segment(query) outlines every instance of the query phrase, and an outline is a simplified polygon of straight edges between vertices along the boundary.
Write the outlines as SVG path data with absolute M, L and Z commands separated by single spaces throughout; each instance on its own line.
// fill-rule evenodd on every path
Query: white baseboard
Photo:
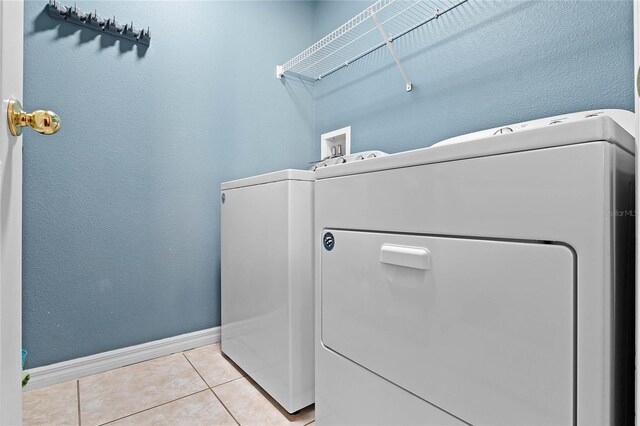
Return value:
M 67 381 L 136 363 L 210 344 L 220 342 L 220 326 L 142 344 L 110 351 L 36 368 L 29 371 L 31 378 L 26 391 Z

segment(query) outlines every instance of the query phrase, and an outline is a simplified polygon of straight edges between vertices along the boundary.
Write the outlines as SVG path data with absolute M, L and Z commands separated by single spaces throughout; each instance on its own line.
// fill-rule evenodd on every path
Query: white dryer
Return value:
M 339 424 L 609 425 L 633 422 L 634 224 L 634 162 L 633 113 L 606 110 L 580 113 L 512 125 L 471 134 L 426 148 L 317 170 L 315 192 L 316 278 L 316 424 Z

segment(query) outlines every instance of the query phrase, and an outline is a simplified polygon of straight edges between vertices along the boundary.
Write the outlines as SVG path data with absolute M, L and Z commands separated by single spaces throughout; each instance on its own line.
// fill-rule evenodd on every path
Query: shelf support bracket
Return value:
M 399 59 L 396 51 L 393 46 L 392 41 L 387 34 L 381 24 L 375 12 L 371 8 L 370 11 L 371 17 L 382 36 L 387 47 L 398 67 L 401 74 L 405 81 L 406 85 L 406 91 L 408 92 L 412 90 L 412 84 L 404 68 Z

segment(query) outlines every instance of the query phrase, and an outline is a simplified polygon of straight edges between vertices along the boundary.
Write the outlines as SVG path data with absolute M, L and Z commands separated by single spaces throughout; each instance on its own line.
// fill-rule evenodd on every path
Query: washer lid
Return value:
M 633 113 L 620 110 L 597 110 L 515 124 L 473 133 L 445 140 L 429 147 L 403 152 L 363 161 L 325 167 L 316 169 L 316 180 L 332 177 L 434 163 L 540 149 L 552 147 L 601 141 L 612 143 L 635 155 L 635 139 L 625 128 L 632 130 Z
M 283 170 L 240 179 L 221 183 L 221 190 L 226 190 L 244 187 L 289 180 L 302 181 L 315 181 L 315 173 L 311 171 L 294 169 Z

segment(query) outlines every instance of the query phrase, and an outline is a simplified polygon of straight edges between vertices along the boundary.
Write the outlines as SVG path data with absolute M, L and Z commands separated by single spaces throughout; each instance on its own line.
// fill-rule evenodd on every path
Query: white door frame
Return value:
M 638 143 L 636 142 L 636 207 L 635 205 L 636 219 L 636 277 L 635 281 L 636 297 L 636 321 L 635 352 L 636 356 L 635 363 L 637 369 L 639 359 L 639 350 L 638 343 L 640 340 L 640 317 L 637 312 L 640 307 L 640 292 L 638 289 L 638 282 L 640 282 L 640 253 L 638 243 L 639 228 L 638 213 L 638 200 L 640 200 L 640 191 L 638 171 L 640 170 L 640 156 L 638 153 Z M 640 69 L 640 0 L 633 0 L 634 44 L 634 89 L 635 109 L 636 127 L 635 131 L 637 140 L 640 135 L 640 96 L 635 79 L 639 77 Z M 640 399 L 640 388 L 638 385 L 638 374 L 636 373 L 635 384 L 635 407 L 636 419 L 635 423 L 637 424 L 638 410 Z
M 0 425 L 19 425 L 22 421 L 21 361 L 22 331 L 22 173 L 22 138 L 12 136 L 7 127 L 7 103 L 10 97 L 22 100 L 23 90 L 23 59 L 24 9 L 23 0 L 0 0 L 0 96 L 2 103 L 0 114 Z

